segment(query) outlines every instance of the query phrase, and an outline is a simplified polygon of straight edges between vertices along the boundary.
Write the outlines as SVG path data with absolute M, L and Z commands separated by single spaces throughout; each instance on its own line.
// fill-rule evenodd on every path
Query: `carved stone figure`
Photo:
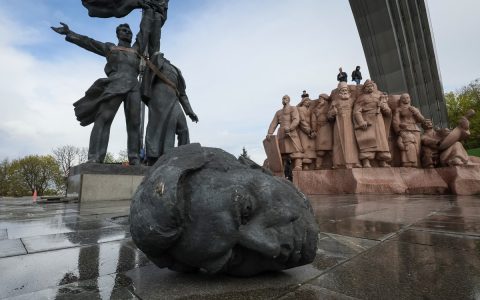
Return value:
M 425 168 L 433 168 L 439 165 L 439 152 L 438 147 L 442 138 L 437 131 L 433 128 L 433 123 L 430 119 L 426 119 L 422 125 L 422 127 L 424 130 L 423 134 L 421 137 L 421 156 L 422 166 Z
M 308 170 L 312 164 L 315 160 L 316 156 L 315 149 L 315 137 L 313 129 L 312 131 L 311 116 L 312 113 L 311 106 L 312 101 L 308 97 L 304 97 L 301 101 L 297 106 L 299 114 L 300 119 L 299 128 L 298 132 L 302 147 L 304 151 L 303 154 L 303 158 L 302 162 L 303 166 L 303 170 Z
M 333 129 L 331 124 L 328 119 L 328 114 L 330 107 L 329 96 L 326 94 L 321 94 L 314 109 L 313 110 L 311 118 L 312 128 L 315 134 L 315 148 L 317 157 L 315 163 L 315 169 L 321 169 L 325 156 L 332 151 L 333 143 Z
M 340 82 L 336 91 L 331 94 L 332 101 L 328 116 L 329 119 L 335 122 L 333 125 L 333 150 L 332 152 L 333 168 L 351 168 L 359 166 L 358 153 L 357 145 L 355 139 L 354 129 L 352 119 L 352 111 L 354 103 L 354 99 L 352 97 L 348 86 L 346 82 Z
M 128 24 L 122 24 L 117 27 L 116 32 L 119 41 L 117 45 L 110 43 L 103 43 L 71 31 L 66 24 L 62 23 L 62 27 L 51 27 L 56 32 L 66 36 L 66 40 L 96 54 L 106 57 L 107 61 L 105 72 L 108 77 L 99 79 L 88 89 L 83 98 L 74 103 L 75 114 L 81 125 L 85 126 L 94 123 L 90 138 L 88 161 L 102 163 L 106 155 L 111 125 L 118 109 L 123 101 L 126 119 L 128 140 L 127 144 L 129 164 L 139 164 L 140 136 L 140 92 L 138 79 L 140 59 L 137 53 L 140 49 L 140 45 L 137 41 L 131 47 L 132 33 Z
M 418 148 L 417 140 L 415 135 L 412 131 L 408 130 L 406 125 L 401 124 L 401 130 L 397 140 L 397 144 L 401 152 L 401 161 L 403 167 L 417 167 L 417 160 L 419 151 Z
M 267 139 L 271 138 L 278 125 L 280 125 L 277 134 L 277 136 L 281 153 L 285 161 L 289 158 L 291 158 L 294 164 L 293 171 L 302 171 L 302 160 L 304 151 L 297 132 L 297 128 L 300 122 L 299 113 L 297 107 L 291 106 L 290 103 L 290 97 L 286 95 L 282 97 L 283 109 L 277 111 L 269 127 L 268 132 Z
M 153 165 L 157 159 L 167 151 L 175 146 L 175 136 L 177 136 L 178 146 L 188 144 L 189 142 L 189 132 L 184 112 L 188 115 L 193 122 L 198 122 L 198 117 L 194 112 L 189 102 L 186 92 L 186 86 L 185 81 L 180 70 L 167 60 L 162 53 L 157 53 L 149 61 L 142 83 L 142 96 L 149 109 L 149 120 L 147 126 L 145 140 L 147 163 L 149 165 Z
M 426 120 L 419 110 L 411 105 L 411 100 L 409 94 L 402 94 L 399 99 L 397 108 L 394 111 L 392 123 L 392 126 L 396 135 L 399 135 L 400 131 L 405 130 L 410 131 L 415 137 L 417 145 L 420 145 L 421 138 L 420 137 L 420 130 L 416 124 L 421 124 Z M 420 157 L 420 147 L 417 147 L 417 157 Z M 404 125 L 403 129 L 399 128 Z M 415 168 L 418 164 L 414 166 Z
M 365 168 L 371 167 L 370 162 L 374 160 L 378 161 L 378 166 L 383 167 L 389 167 L 388 163 L 391 159 L 387 133 L 389 132 L 389 126 L 387 127 L 383 117 L 391 117 L 391 110 L 387 103 L 387 97 L 377 90 L 373 81 L 367 80 L 363 87 L 363 91 L 357 99 L 355 103 L 353 115 L 355 127 L 355 135 L 359 149 L 359 158 L 362 162 L 362 166 Z
M 130 212 L 130 229 L 133 241 L 158 267 L 183 272 L 201 271 L 208 273 L 224 273 L 236 276 L 251 276 L 262 272 L 282 270 L 310 263 L 315 259 L 318 230 L 309 201 L 287 180 L 264 173 L 261 169 L 253 168 L 240 162 L 233 156 L 219 149 L 202 147 L 197 143 L 176 148 L 160 158 L 138 188 L 132 200 Z
M 469 157 L 461 142 L 466 139 L 470 136 L 469 123 L 469 118 L 475 114 L 475 110 L 469 110 L 459 121 L 458 126 L 453 130 L 451 132 L 447 130 L 442 131 L 443 133 L 443 138 L 441 142 L 437 148 L 441 151 L 440 156 L 440 162 L 442 166 L 452 166 L 465 165 L 469 163 Z
M 469 156 L 461 142 L 470 136 L 469 125 L 469 118 L 475 114 L 475 111 L 469 110 L 465 116 L 460 119 L 457 127 L 451 131 L 448 129 L 434 129 L 431 120 L 426 120 L 423 125 L 424 133 L 421 138 L 422 142 L 422 165 L 426 168 L 433 168 L 439 166 L 456 166 L 469 164 Z

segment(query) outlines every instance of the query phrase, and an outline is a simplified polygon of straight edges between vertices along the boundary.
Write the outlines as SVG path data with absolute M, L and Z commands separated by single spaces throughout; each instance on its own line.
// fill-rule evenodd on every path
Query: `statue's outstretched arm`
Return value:
M 60 22 L 61 27 L 51 27 L 54 31 L 62 35 L 66 35 L 65 40 L 70 42 L 89 51 L 97 54 L 102 56 L 106 56 L 110 50 L 112 44 L 100 42 L 86 36 L 78 34 L 70 30 L 67 24 Z

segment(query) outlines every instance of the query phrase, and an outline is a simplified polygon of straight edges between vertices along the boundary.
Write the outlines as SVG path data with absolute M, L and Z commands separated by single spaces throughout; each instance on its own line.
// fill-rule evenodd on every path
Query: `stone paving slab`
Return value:
M 3 239 L 5 240 L 0 240 L 0 258 L 19 255 L 27 254 L 27 252 L 21 240 L 19 239 Z
M 0 259 L 0 298 L 29 299 L 267 299 L 475 299 L 480 285 L 480 234 L 480 197 L 372 195 L 354 195 L 326 196 L 321 195 L 310 198 L 320 229 L 317 257 L 312 264 L 282 272 L 268 273 L 250 278 L 240 278 L 199 274 L 183 274 L 155 267 L 130 241 L 128 231 L 129 201 L 114 201 L 90 203 L 63 203 L 43 205 L 33 204 L 30 199 L 0 199 L 1 215 L 9 215 L 7 219 L 0 218 L 0 254 L 4 242 L 16 245 L 19 252 Z M 10 236 L 10 229 L 14 235 L 33 235 L 19 240 Z M 26 253 L 19 246 L 22 241 L 32 253 Z M 47 234 L 49 228 L 56 233 Z M 70 231 L 59 233 L 63 228 Z
M 386 222 L 381 222 L 357 220 L 353 218 L 348 218 L 320 224 L 319 227 L 321 232 L 330 233 L 360 238 L 376 240 L 381 241 L 386 239 L 398 231 L 406 227 L 406 225 L 392 223 Z
M 468 251 L 476 253 L 480 253 L 480 237 L 476 236 L 469 236 L 449 233 L 437 232 L 433 231 L 407 230 L 406 231 L 395 237 L 391 240 L 396 240 L 402 242 L 439 247 L 444 247 L 464 251 Z
M 7 239 L 8 237 L 7 229 L 2 228 L 1 230 L 0 228 L 0 240 Z
M 21 300 L 44 299 L 54 299 L 58 300 L 63 299 L 67 300 L 100 299 L 131 300 L 138 299 L 131 291 L 126 288 L 118 287 L 115 286 L 115 275 L 106 275 L 93 279 L 80 281 L 60 286 L 42 290 L 8 298 L 10 300 Z
M 415 244 L 392 241 L 388 241 L 363 253 L 313 281 L 310 284 L 352 297 L 363 299 L 476 299 L 478 287 L 480 280 L 480 255 L 469 252 L 463 252 L 461 256 L 456 249 Z
M 358 300 L 358 298 L 351 297 L 323 288 L 314 285 L 308 284 L 300 286 L 302 287 L 278 299 L 283 300 L 314 300 L 318 299 L 327 300 Z
M 0 259 L 0 295 L 3 297 L 10 297 L 85 280 L 92 279 L 117 272 L 123 272 L 132 269 L 151 264 L 149 260 L 138 250 L 135 247 L 131 241 L 117 241 L 90 246 L 58 250 L 11 257 Z
M 76 247 L 108 242 L 130 238 L 130 234 L 129 229 L 122 226 L 115 226 L 117 227 L 100 228 L 100 229 L 81 231 L 76 231 L 67 233 L 63 233 L 22 238 L 22 240 L 29 254 L 32 253 L 52 250 Z
M 64 233 L 73 232 L 84 230 L 88 230 L 105 228 L 110 227 L 118 227 L 118 225 L 108 221 L 102 220 L 95 220 L 93 221 L 89 221 L 73 223 L 46 224 L 42 226 L 35 225 L 33 226 L 18 226 L 9 228 L 8 233 L 9 238 L 20 238 L 47 235 Z

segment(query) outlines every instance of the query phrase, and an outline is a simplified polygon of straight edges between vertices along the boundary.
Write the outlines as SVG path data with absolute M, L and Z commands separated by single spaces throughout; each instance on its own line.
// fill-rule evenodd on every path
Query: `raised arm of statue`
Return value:
M 54 31 L 62 35 L 66 35 L 65 40 L 96 54 L 103 56 L 107 56 L 111 47 L 115 45 L 111 43 L 106 43 L 100 42 L 86 36 L 78 34 L 70 30 L 67 24 L 61 22 L 62 27 L 51 27 Z

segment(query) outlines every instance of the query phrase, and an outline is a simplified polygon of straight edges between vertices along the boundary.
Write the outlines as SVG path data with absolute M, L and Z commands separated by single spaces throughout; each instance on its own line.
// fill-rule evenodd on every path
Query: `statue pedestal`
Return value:
M 112 200 L 130 200 L 149 168 L 145 166 L 124 166 L 120 164 L 108 164 L 86 163 L 71 168 L 68 180 L 68 196 L 75 196 L 79 198 L 79 201 L 85 202 L 89 201 Z
M 432 169 L 402 168 L 372 168 L 364 169 L 360 168 L 352 169 L 325 170 L 305 171 L 293 171 L 293 183 L 304 193 L 309 195 L 322 194 L 446 194 L 469 195 L 480 194 L 480 164 L 473 165 Z

